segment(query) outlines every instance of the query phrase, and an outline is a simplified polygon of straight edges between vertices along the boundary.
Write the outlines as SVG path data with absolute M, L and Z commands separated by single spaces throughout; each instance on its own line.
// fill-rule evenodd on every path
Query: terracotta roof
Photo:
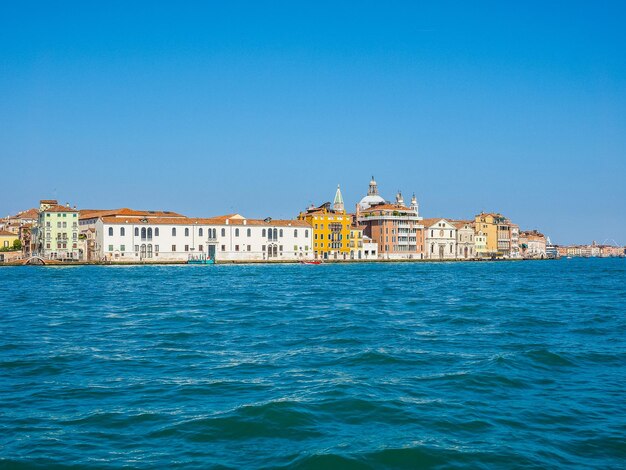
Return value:
M 23 219 L 37 219 L 38 217 L 39 211 L 40 210 L 32 208 L 34 209 L 30 209 L 23 211 L 19 212 L 14 218 Z
M 88 219 L 100 217 L 114 216 L 118 216 L 122 217 L 127 216 L 137 216 L 135 217 L 144 216 L 149 218 L 158 217 L 173 217 L 186 218 L 186 216 L 170 211 L 135 210 L 127 208 L 123 208 L 119 209 L 96 210 L 88 209 L 80 210 L 80 219 Z
M 40 204 L 49 204 L 56 205 L 58 204 L 58 200 L 40 200 Z
M 396 211 L 403 212 L 401 211 L 408 212 L 414 212 L 413 210 L 407 207 L 393 204 L 382 204 L 378 205 L 375 205 L 361 211 L 361 213 L 371 212 L 375 212 L 381 210 L 387 210 Z
M 458 229 L 462 228 L 466 225 L 468 225 L 473 226 L 474 222 L 475 221 L 463 220 L 447 220 L 451 223 Z
M 443 218 L 429 218 L 421 220 L 421 224 L 425 227 L 429 227 L 443 220 L 444 221 L 448 223 L 452 223 L 447 219 Z
M 42 211 L 43 212 L 80 212 L 76 209 L 73 209 L 73 208 L 60 205 L 53 205 L 48 208 Z
M 105 224 L 135 224 L 158 225 L 220 225 L 224 226 L 229 225 L 240 226 L 267 226 L 271 227 L 278 226 L 286 226 L 311 228 L 309 222 L 296 220 L 273 220 L 266 222 L 260 219 L 224 219 L 223 217 L 209 218 L 154 217 L 153 218 L 135 217 L 122 217 L 106 216 L 101 218 Z
M 17 234 L 14 233 L 6 230 L 0 230 L 0 236 L 9 236 L 17 238 Z

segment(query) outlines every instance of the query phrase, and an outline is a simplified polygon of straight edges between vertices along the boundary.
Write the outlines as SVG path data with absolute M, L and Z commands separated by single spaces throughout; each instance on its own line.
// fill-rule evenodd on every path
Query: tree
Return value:
M 13 248 L 16 252 L 17 251 L 22 249 L 22 244 L 20 240 L 19 239 L 15 239 L 13 243 Z

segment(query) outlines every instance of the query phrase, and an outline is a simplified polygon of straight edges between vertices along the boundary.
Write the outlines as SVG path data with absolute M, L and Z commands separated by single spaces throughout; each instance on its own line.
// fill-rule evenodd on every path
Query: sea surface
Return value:
M 624 468 L 626 464 L 626 259 L 575 259 L 552 261 L 460 263 L 382 263 L 314 266 L 290 265 L 0 267 L 0 468 L 423 468 Z

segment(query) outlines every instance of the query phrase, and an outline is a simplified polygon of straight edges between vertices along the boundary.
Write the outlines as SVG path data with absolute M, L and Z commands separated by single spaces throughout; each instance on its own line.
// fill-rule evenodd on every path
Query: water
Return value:
M 511 263 L 390 264 L 301 266 L 35 267 L 0 268 L 0 467 L 7 468 L 213 468 L 293 467 L 298 468 L 618 468 L 626 461 L 626 260 L 575 260 Z

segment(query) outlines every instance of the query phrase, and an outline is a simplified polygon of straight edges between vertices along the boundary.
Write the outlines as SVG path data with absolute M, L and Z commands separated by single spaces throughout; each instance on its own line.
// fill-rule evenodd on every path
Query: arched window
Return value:
M 235 236 L 238 237 L 239 237 L 239 230 L 237 227 L 235 230 Z
M 108 232 L 109 236 L 113 236 L 113 228 L 111 227 L 109 227 Z
M 152 240 L 153 231 L 152 228 L 148 228 L 147 231 L 147 236 L 148 240 Z
M 154 236 L 157 237 L 159 236 L 159 229 L 158 227 L 154 229 Z
M 147 236 L 146 235 L 146 229 L 144 226 L 141 230 L 141 239 L 144 240 L 145 240 Z
M 247 230 L 247 237 L 251 237 L 251 230 L 249 227 Z
M 273 231 L 273 237 L 275 240 L 278 238 L 277 234 L 278 236 L 278 232 L 276 228 L 274 228 Z
M 139 236 L 139 228 L 136 227 L 134 231 L 135 236 Z
M 152 258 L 152 254 L 153 252 L 152 248 L 152 244 L 148 244 L 147 247 L 147 258 Z
M 297 238 L 298 236 L 298 230 L 296 229 L 294 229 L 294 238 Z
M 126 228 L 122 227 L 120 229 L 120 236 L 125 236 L 125 229 Z
M 203 236 L 203 229 L 201 228 L 199 228 L 199 236 Z
M 263 229 L 262 232 L 262 237 L 265 238 L 266 236 L 266 229 Z
M 172 236 L 176 236 L 176 229 L 174 226 L 172 229 Z
M 189 228 L 185 228 L 185 236 L 189 236 Z
M 226 234 L 225 228 L 222 228 L 221 231 L 221 235 L 223 238 Z

